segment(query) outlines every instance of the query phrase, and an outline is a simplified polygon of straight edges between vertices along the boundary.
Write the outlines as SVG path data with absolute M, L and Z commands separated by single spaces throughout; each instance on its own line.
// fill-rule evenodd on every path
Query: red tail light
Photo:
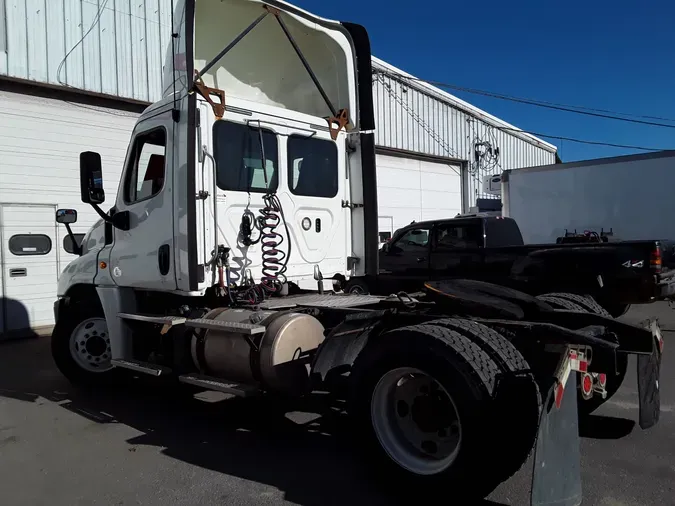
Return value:
M 652 251 L 650 259 L 650 267 L 654 270 L 658 272 L 661 270 L 662 264 L 662 256 L 660 247 L 657 242 L 655 249 Z

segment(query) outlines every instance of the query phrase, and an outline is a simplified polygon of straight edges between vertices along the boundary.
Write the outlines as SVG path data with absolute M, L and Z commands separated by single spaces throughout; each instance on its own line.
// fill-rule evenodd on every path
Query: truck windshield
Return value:
M 278 186 L 278 145 L 276 135 L 270 130 L 262 129 L 262 137 L 257 126 L 249 126 L 244 124 L 225 121 L 217 121 L 213 127 L 214 143 L 214 156 L 217 168 L 217 184 L 220 189 L 226 190 L 263 193 L 269 190 L 275 191 Z M 264 144 L 265 169 L 263 171 L 262 152 L 260 142 L 261 136 Z
M 523 239 L 517 223 L 513 219 L 495 218 L 485 220 L 486 247 L 490 248 L 493 247 L 516 246 L 523 245 Z

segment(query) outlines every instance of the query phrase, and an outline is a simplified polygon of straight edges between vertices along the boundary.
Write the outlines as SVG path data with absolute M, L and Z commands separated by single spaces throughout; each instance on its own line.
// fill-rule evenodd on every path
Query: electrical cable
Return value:
M 389 71 L 382 71 L 378 70 L 374 72 L 405 80 L 415 82 L 423 82 L 441 88 L 445 88 L 488 97 L 545 108 L 595 117 L 638 124 L 675 129 L 675 124 L 671 124 L 643 119 L 639 119 L 619 116 L 619 115 L 630 116 L 634 116 L 632 114 L 609 111 L 598 109 L 594 109 L 582 106 L 572 106 L 537 100 L 512 96 L 489 91 L 466 87 L 443 82 L 412 77 Z M 652 118 L 664 121 L 670 121 L 675 123 L 675 119 L 640 115 L 634 115 L 640 118 Z
M 517 128 L 512 128 L 495 126 L 493 127 L 505 132 L 521 132 L 536 136 L 562 140 L 584 144 L 604 146 L 619 148 L 647 151 L 665 151 L 669 149 L 665 148 L 660 148 L 614 143 L 568 137 L 564 136 L 530 131 Z
M 536 132 L 514 127 L 506 127 L 495 125 L 490 125 L 491 127 L 507 133 L 520 133 L 549 138 L 584 144 L 603 146 L 626 149 L 631 149 L 645 151 L 664 151 L 669 148 L 662 148 L 623 144 L 577 138 L 547 133 Z M 375 71 L 381 75 L 386 75 L 391 78 L 399 78 L 403 80 L 418 81 L 436 85 L 435 82 L 416 78 L 411 78 L 404 75 L 391 72 Z M 464 113 L 475 118 L 480 119 L 469 112 Z
M 70 55 L 85 39 L 91 32 L 99 22 L 102 14 L 105 9 L 107 4 L 109 0 L 104 0 L 104 3 L 100 7 L 94 18 L 92 24 L 79 40 L 66 54 L 58 66 L 57 71 L 57 81 L 62 85 L 67 87 L 71 87 L 71 85 L 64 83 L 61 79 L 60 75 L 64 65 L 67 59 Z

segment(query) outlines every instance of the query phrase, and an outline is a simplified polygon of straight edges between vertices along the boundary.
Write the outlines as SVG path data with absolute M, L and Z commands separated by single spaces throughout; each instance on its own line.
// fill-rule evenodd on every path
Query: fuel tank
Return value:
M 311 355 L 324 340 L 324 327 L 317 319 L 310 315 L 292 312 L 266 311 L 254 311 L 246 309 L 217 308 L 204 315 L 204 318 L 225 322 L 250 323 L 265 326 L 265 332 L 248 336 L 243 334 L 218 330 L 203 330 L 192 337 L 191 348 L 193 361 L 203 374 L 216 377 L 249 384 L 260 384 L 264 389 L 291 394 L 304 393 L 309 387 L 309 371 Z

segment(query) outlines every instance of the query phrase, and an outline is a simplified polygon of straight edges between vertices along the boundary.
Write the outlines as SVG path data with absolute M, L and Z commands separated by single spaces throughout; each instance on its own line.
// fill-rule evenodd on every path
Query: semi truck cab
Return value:
M 352 276 L 375 272 L 376 247 L 366 242 L 366 208 L 376 209 L 373 130 L 370 49 L 365 29 L 357 25 L 327 21 L 284 3 L 228 0 L 221 2 L 184 2 L 178 5 L 172 42 L 165 61 L 164 97 L 141 114 L 132 134 L 118 191 L 110 211 L 99 213 L 105 225 L 96 227 L 97 247 L 86 251 L 62 276 L 58 295 L 63 296 L 79 283 L 186 294 L 203 295 L 217 280 L 216 264 L 219 245 L 227 250 L 231 284 L 266 281 L 270 285 L 287 282 L 301 289 L 316 288 L 313 265 L 320 265 L 324 278 L 338 282 Z M 98 208 L 109 201 L 104 193 L 100 157 L 91 152 L 81 155 L 83 199 Z

